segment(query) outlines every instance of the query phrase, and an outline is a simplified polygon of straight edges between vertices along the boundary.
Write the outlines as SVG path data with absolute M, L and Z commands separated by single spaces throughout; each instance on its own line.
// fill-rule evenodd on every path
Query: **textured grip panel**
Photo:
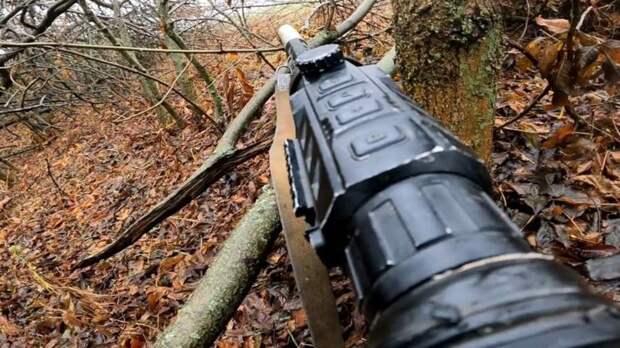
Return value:
M 423 111 L 401 94 L 385 73 L 374 66 L 357 67 L 347 62 L 317 76 L 303 76 L 298 84 L 299 88 L 291 98 L 300 150 L 301 165 L 305 166 L 312 198 L 314 213 L 305 208 L 307 219 L 321 241 L 318 252 L 329 264 L 333 259 L 337 263 L 342 260 L 342 252 L 352 231 L 348 228 L 353 215 L 371 196 L 392 184 L 412 176 L 434 173 L 451 173 L 468 178 L 486 191 L 490 191 L 490 180 L 484 165 L 453 136 Z M 426 195 L 442 195 L 431 187 Z

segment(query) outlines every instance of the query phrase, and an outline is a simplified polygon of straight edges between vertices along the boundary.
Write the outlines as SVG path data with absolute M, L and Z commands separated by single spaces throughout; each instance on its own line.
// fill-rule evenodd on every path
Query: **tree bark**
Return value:
M 180 88 L 184 95 L 193 100 L 197 100 L 193 85 L 188 75 L 181 76 L 181 77 L 178 83 Z M 184 55 L 176 53 L 172 53 L 170 57 L 174 64 L 177 75 L 180 75 L 184 68 Z M 178 48 L 175 42 L 166 35 L 164 33 L 164 42 L 166 47 L 173 48 Z M 199 120 L 199 116 L 201 113 L 201 111 L 190 105 L 192 111 L 192 115 L 195 120 Z
M 401 71 L 404 89 L 412 98 L 441 122 L 488 163 L 492 148 L 492 131 L 494 116 L 495 86 L 501 50 L 501 29 L 495 2 L 491 0 L 443 0 L 439 1 L 421 0 L 393 0 L 395 19 L 395 35 L 398 61 Z
M 279 217 L 273 189 L 268 186 L 259 197 L 249 212 L 245 215 L 226 241 L 216 258 L 184 307 L 179 311 L 175 322 L 159 335 L 154 347 L 210 347 L 217 338 L 226 325 L 228 321 L 242 301 L 255 279 L 268 248 L 276 236 L 279 229 Z

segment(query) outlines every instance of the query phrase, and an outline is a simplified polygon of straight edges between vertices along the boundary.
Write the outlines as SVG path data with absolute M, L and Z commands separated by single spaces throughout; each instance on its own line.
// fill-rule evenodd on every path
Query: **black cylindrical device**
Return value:
M 309 49 L 293 28 L 285 28 L 280 34 L 298 73 L 291 98 L 297 137 L 286 144 L 286 151 L 296 213 L 305 218 L 309 226 L 307 236 L 327 266 L 345 266 L 354 285 L 360 305 L 370 324 L 369 347 L 620 347 L 620 312 L 613 303 L 593 293 L 576 273 L 547 256 L 532 252 L 518 230 L 491 199 L 491 180 L 483 163 L 427 113 L 410 101 L 387 75 L 375 66 L 358 66 L 345 60 L 337 44 Z

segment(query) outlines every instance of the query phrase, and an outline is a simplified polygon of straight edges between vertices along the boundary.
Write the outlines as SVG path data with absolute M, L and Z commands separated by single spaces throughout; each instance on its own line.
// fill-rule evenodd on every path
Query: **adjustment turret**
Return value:
M 324 45 L 304 52 L 295 59 L 297 65 L 303 75 L 314 75 L 333 68 L 333 67 L 337 66 L 343 62 L 344 58 L 339 46 L 335 44 L 328 45 Z

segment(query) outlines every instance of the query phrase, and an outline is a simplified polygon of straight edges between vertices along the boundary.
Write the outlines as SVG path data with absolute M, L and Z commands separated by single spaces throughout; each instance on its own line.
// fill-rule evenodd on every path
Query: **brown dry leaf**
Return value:
M 589 81 L 596 77 L 600 74 L 601 70 L 601 66 L 605 59 L 603 55 L 599 55 L 596 60 L 582 68 L 577 68 L 577 77 L 576 79 L 577 83 L 583 86 L 587 85 Z
M 124 348 L 142 348 L 146 346 L 146 343 L 143 337 L 139 336 L 133 336 L 129 337 L 126 337 L 122 339 L 120 346 Z
M 271 264 L 277 264 L 283 255 L 279 253 L 275 252 L 272 252 L 267 258 L 268 263 Z
M 130 215 L 131 209 L 127 208 L 123 208 L 117 215 L 117 220 L 120 221 L 125 221 Z
M 293 312 L 293 318 L 296 328 L 297 328 L 301 327 L 305 325 L 307 321 L 307 316 L 305 310 L 302 308 Z
M 548 125 L 536 123 L 525 120 L 519 122 L 518 128 L 523 131 L 534 134 L 548 134 L 550 130 Z
M 576 170 L 576 174 L 582 174 L 586 172 L 592 168 L 592 161 L 588 161 L 584 163 L 583 163 L 578 166 Z
M 72 311 L 68 310 L 63 312 L 62 317 L 63 321 L 67 326 L 77 328 L 82 326 L 82 323 Z
M 602 40 L 596 36 L 592 35 L 580 31 L 576 31 L 574 37 L 577 43 L 581 46 L 593 46 L 601 44 L 603 40 Z
M 522 53 L 520 56 L 519 54 L 515 60 L 515 65 L 518 70 L 522 72 L 526 71 L 529 69 L 533 68 L 534 66 L 531 60 L 524 55 Z
M 610 180 L 602 176 L 598 175 L 577 175 L 570 180 L 574 181 L 578 181 L 592 186 L 596 188 L 600 193 L 618 198 L 620 198 L 620 187 L 617 183 Z
M 13 198 L 9 196 L 2 200 L 0 200 L 0 210 L 3 210 L 5 206 L 5 205 Z
M 234 53 L 228 53 L 226 57 L 228 61 L 235 62 L 238 60 L 240 54 L 232 52 Z
M 538 65 L 542 76 L 546 77 L 550 74 L 555 64 L 557 58 L 564 45 L 562 41 L 558 41 L 547 46 L 545 48 L 537 58 L 538 60 Z
M 150 293 L 147 297 L 148 308 L 151 312 L 155 313 L 157 312 L 159 308 L 160 300 L 164 297 L 166 293 L 166 289 L 164 288 L 156 288 L 155 290 Z
M 237 194 L 232 197 L 231 201 L 236 204 L 240 204 L 246 201 L 246 197 L 245 197 L 241 195 Z
M 262 184 L 265 184 L 269 182 L 269 177 L 266 175 L 261 175 L 258 177 L 258 181 Z
M 248 82 L 248 81 L 246 77 L 242 70 L 238 68 L 235 69 L 235 70 L 237 77 L 241 83 L 244 94 L 247 98 L 248 95 L 249 97 L 253 96 L 254 92 L 254 88 L 252 84 Z
M 537 37 L 531 41 L 525 46 L 525 50 L 532 55 L 537 58 L 542 54 L 546 47 L 550 45 L 550 39 L 549 39 L 545 37 Z
M 136 337 L 131 337 L 130 342 L 130 348 L 141 348 L 145 346 L 146 344 L 146 342 L 143 337 L 139 336 L 134 336 Z
M 16 325 L 11 322 L 4 316 L 0 315 L 0 332 L 8 336 L 15 336 L 20 334 L 20 328 Z
M 566 124 L 555 132 L 552 136 L 547 139 L 542 143 L 542 148 L 549 149 L 557 147 L 560 144 L 574 132 L 574 124 Z
M 514 111 L 518 114 L 519 113 L 523 111 L 523 110 L 527 105 L 527 104 L 523 99 L 523 98 L 520 94 L 513 92 L 514 93 L 510 93 L 506 94 L 505 99 L 506 104 Z
M 616 64 L 620 64 L 620 40 L 613 40 L 611 39 L 601 44 L 601 50 Z
M 167 272 L 171 270 L 181 261 L 186 257 L 183 255 L 177 255 L 175 256 L 169 257 L 160 262 L 159 268 L 159 272 Z
M 255 335 L 257 336 L 251 336 L 244 340 L 242 347 L 245 348 L 259 348 L 262 346 L 261 341 L 261 336 L 259 335 Z
M 108 320 L 109 318 L 109 316 L 107 314 L 103 313 L 97 313 L 91 320 L 93 323 L 98 324 L 102 324 Z
M 539 16 L 536 19 L 536 24 L 540 26 L 545 28 L 551 32 L 555 34 L 559 34 L 564 33 L 569 31 L 570 27 L 570 22 L 565 19 L 546 19 Z
M 240 346 L 238 343 L 231 340 L 219 340 L 217 343 L 216 347 L 219 348 L 240 348 Z
M 544 50 L 550 43 L 550 39 L 545 37 L 537 37 L 528 43 L 524 48 L 530 54 L 537 59 L 541 56 Z M 517 68 L 521 71 L 525 71 L 528 69 L 533 67 L 531 60 L 524 55 L 519 55 L 515 63 Z

